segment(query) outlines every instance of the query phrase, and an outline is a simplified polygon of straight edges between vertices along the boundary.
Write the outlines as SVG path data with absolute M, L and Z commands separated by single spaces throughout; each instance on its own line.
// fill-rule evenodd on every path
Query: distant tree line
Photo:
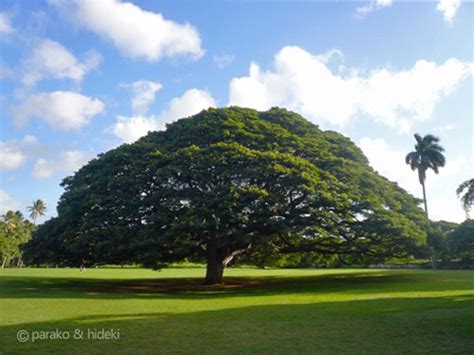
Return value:
M 442 262 L 441 267 L 449 267 L 470 268 L 474 268 L 474 219 L 467 219 L 460 224 L 445 221 L 431 222 L 431 227 L 428 233 L 427 246 L 428 250 L 434 251 L 437 256 L 437 261 Z

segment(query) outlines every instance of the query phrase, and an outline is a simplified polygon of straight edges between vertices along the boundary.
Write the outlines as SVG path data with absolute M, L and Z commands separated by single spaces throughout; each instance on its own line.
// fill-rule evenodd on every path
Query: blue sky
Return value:
M 416 176 L 404 163 L 404 155 L 414 147 L 413 132 L 438 134 L 449 162 L 437 177 L 429 173 L 427 186 L 431 219 L 461 221 L 466 217 L 454 192 L 459 183 L 474 176 L 473 127 L 473 4 L 452 0 L 413 3 L 384 0 L 354 2 L 226 1 L 151 1 L 85 0 L 15 1 L 1 0 L 0 12 L 0 214 L 9 209 L 23 209 L 32 199 L 43 198 L 48 204 L 48 218 L 56 213 L 55 208 L 61 192 L 60 181 L 96 155 L 125 142 L 132 142 L 150 130 L 163 129 L 165 124 L 212 106 L 241 105 L 263 110 L 273 106 L 282 106 L 300 113 L 323 128 L 341 131 L 362 148 L 374 168 L 415 195 L 422 195 Z

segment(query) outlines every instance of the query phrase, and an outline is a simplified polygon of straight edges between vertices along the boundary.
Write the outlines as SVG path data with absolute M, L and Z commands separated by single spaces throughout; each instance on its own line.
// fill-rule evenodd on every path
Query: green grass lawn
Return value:
M 460 353 L 473 354 L 474 347 L 474 271 L 392 270 L 276 270 L 226 269 L 226 288 L 220 289 L 199 286 L 205 270 L 198 268 L 169 269 L 158 272 L 141 269 L 89 269 L 82 273 L 75 269 L 0 269 L 0 354 L 32 352 L 37 354 L 54 353 L 253 353 L 417 353 Z M 119 332 L 120 340 L 76 340 L 72 338 L 76 329 L 85 332 L 112 328 Z M 31 340 L 32 333 L 57 330 L 72 334 L 69 340 Z M 27 330 L 31 339 L 24 344 L 17 341 L 18 330 Z

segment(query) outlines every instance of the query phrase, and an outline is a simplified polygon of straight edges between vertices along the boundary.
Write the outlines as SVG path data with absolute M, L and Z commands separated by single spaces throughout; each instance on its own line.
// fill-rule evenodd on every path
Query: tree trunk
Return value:
M 437 269 L 437 257 L 438 259 L 437 251 L 433 249 L 432 252 L 431 260 L 432 264 L 432 268 L 433 270 Z
M 2 267 L 1 267 L 3 270 L 6 265 L 8 266 L 9 261 L 10 263 L 11 257 L 7 255 L 6 255 L 3 260 Z
M 433 249 L 431 258 L 432 268 L 433 270 L 437 269 L 437 251 Z M 425 186 L 424 182 L 422 182 L 423 193 L 423 197 L 425 212 L 428 219 L 429 219 L 428 215 L 428 211 L 426 195 Z
M 218 256 L 217 243 L 214 238 L 209 241 L 207 245 L 207 264 L 206 277 L 204 283 L 205 285 L 222 284 L 223 280 L 224 263 Z
M 22 258 L 21 254 L 18 258 L 17 264 L 17 268 L 22 268 L 24 264 Z
M 425 212 L 428 219 L 428 211 L 426 195 L 425 186 L 424 182 L 422 183 L 423 193 L 423 197 Z
M 226 255 L 222 255 L 223 253 L 218 251 L 217 244 L 215 239 L 211 239 L 207 245 L 207 264 L 206 277 L 204 283 L 206 285 L 223 284 L 223 278 L 224 268 L 228 265 L 237 257 L 242 254 L 246 252 L 250 249 L 252 245 L 250 243 L 246 246 L 241 249 L 238 249 L 231 252 L 227 251 Z
M 205 279 L 204 284 L 207 285 L 221 284 L 223 283 L 223 279 L 224 265 L 222 261 L 217 260 L 217 258 L 211 258 L 213 259 L 208 259 L 207 264 L 206 276 Z

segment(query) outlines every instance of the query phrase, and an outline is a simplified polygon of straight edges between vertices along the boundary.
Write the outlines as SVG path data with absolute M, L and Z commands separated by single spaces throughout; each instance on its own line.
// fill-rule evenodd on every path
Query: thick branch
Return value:
M 251 249 L 252 244 L 250 244 L 245 248 L 233 251 L 232 253 L 224 258 L 222 262 L 224 266 L 226 266 L 236 257 L 246 252 Z

